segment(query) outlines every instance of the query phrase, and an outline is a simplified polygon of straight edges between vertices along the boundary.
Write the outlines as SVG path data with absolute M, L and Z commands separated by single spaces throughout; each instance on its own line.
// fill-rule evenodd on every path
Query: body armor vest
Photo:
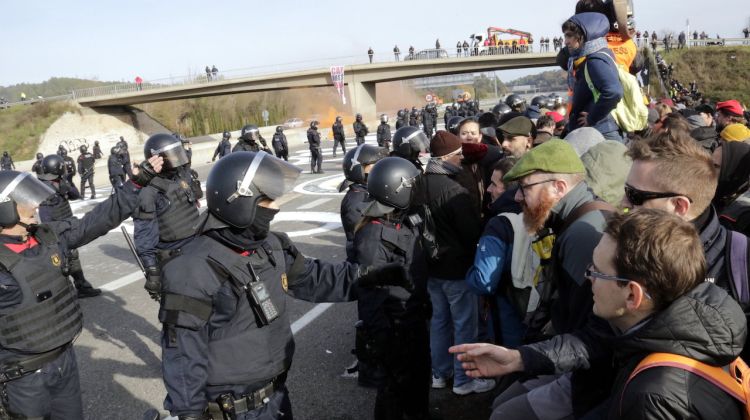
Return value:
M 179 264 L 182 258 L 203 258 L 220 281 L 231 283 L 236 302 L 214 301 L 213 313 L 222 318 L 231 314 L 231 319 L 219 327 L 209 329 L 208 358 L 208 386 L 227 385 L 245 385 L 266 383 L 290 368 L 294 349 L 294 343 L 286 307 L 286 294 L 284 290 L 286 263 L 280 240 L 273 234 L 269 234 L 265 243 L 249 256 L 239 254 L 207 236 L 199 236 L 187 246 L 181 256 L 168 264 Z M 247 264 L 251 264 L 279 313 L 279 317 L 266 326 L 259 327 L 245 292 L 239 286 L 253 281 Z M 186 273 L 178 279 L 164 278 L 165 293 L 178 293 L 182 291 L 172 290 L 171 284 L 179 285 L 190 273 Z M 164 321 L 166 314 L 163 308 L 160 312 L 160 320 Z M 201 284 L 196 284 L 195 289 L 201 288 Z
M 0 347 L 26 353 L 42 353 L 53 350 L 74 340 L 82 328 L 82 315 L 74 286 L 61 272 L 63 262 L 59 252 L 56 235 L 45 225 L 41 225 L 35 236 L 39 242 L 40 252 L 35 256 L 19 255 L 4 246 L 0 246 L 0 262 L 18 283 L 23 293 L 23 301 L 9 312 L 0 316 Z
M 59 185 L 55 185 L 55 183 L 48 181 L 42 181 L 56 191 L 54 195 L 51 196 L 39 206 L 49 207 L 52 221 L 59 221 L 73 217 L 73 213 L 69 202 L 61 193 Z
M 181 175 L 176 179 L 172 180 L 159 177 L 154 177 L 148 185 L 165 195 L 169 203 L 169 208 L 156 216 L 159 224 L 159 231 L 160 241 L 165 242 L 171 242 L 187 238 L 191 236 L 195 235 L 199 218 L 199 211 L 196 204 L 196 199 L 190 185 L 192 181 L 189 174 L 185 176 Z

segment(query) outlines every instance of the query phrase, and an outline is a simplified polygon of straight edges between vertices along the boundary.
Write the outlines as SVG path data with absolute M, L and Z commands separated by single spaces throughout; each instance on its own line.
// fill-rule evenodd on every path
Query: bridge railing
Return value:
M 68 94 L 66 95 L 62 95 L 50 97 L 33 98 L 29 98 L 23 101 L 7 102 L 0 103 L 0 109 L 8 108 L 13 106 L 22 105 L 28 105 L 41 102 L 54 101 L 58 101 L 69 100 L 73 98 L 73 94 Z

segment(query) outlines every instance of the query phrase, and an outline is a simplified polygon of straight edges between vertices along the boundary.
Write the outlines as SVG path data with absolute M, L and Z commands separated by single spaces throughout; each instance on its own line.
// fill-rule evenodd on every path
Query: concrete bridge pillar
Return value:
M 373 82 L 362 82 L 350 81 L 347 86 L 348 96 L 353 113 L 358 113 L 362 114 L 364 120 L 372 120 L 377 119 L 376 112 L 376 84 Z

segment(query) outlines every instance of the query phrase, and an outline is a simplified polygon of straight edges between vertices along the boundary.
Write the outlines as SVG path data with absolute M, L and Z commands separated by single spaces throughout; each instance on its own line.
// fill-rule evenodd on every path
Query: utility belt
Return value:
M 25 360 L 13 362 L 10 364 L 0 366 L 0 384 L 14 380 L 35 372 L 40 369 L 45 365 L 55 360 L 72 345 L 69 343 L 51 351 L 39 355 L 33 356 Z
M 237 418 L 237 416 L 262 407 L 270 401 L 270 397 L 284 386 L 287 376 L 287 372 L 284 372 L 265 385 L 258 389 L 243 395 L 238 398 L 232 393 L 221 394 L 214 402 L 209 402 L 207 410 L 210 417 L 214 420 L 232 420 Z
M 156 255 L 159 266 L 162 267 L 168 262 L 172 259 L 180 255 L 181 253 L 181 248 L 174 249 L 156 249 Z

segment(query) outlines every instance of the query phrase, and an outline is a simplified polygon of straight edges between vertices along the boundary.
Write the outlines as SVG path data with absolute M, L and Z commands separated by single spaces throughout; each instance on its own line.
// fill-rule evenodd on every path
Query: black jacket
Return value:
M 432 261 L 428 267 L 430 277 L 451 280 L 464 280 L 468 268 L 472 265 L 477 242 L 481 234 L 481 220 L 469 192 L 454 179 L 455 175 L 449 175 L 434 172 L 433 165 L 428 165 L 425 177 L 425 186 L 424 193 L 435 224 L 437 241 L 440 249 L 440 254 L 436 261 Z
M 725 291 L 709 283 L 702 283 L 692 291 L 673 302 L 668 308 L 656 314 L 642 326 L 615 339 L 615 363 L 619 368 L 610 406 L 610 418 L 635 419 L 710 419 L 734 420 L 742 418 L 741 406 L 731 396 L 701 377 L 678 368 L 668 367 L 655 367 L 640 373 L 624 388 L 625 383 L 630 373 L 643 358 L 652 352 L 665 352 L 689 357 L 713 366 L 725 366 L 738 356 L 744 345 L 746 334 L 746 320 L 741 308 Z
M 340 123 L 335 123 L 332 125 L 332 129 L 334 140 L 341 141 L 345 141 L 345 133 L 344 126 Z
M 351 184 L 347 192 L 341 202 L 340 213 L 343 227 L 346 238 L 346 247 L 347 261 L 356 263 L 354 247 L 354 239 L 355 229 L 357 225 L 362 219 L 361 207 L 364 202 L 369 201 L 369 195 L 366 186 L 358 184 Z
M 310 149 L 317 148 L 315 149 L 320 148 L 321 144 L 320 134 L 317 130 L 310 128 L 307 132 L 307 138 L 309 145 Z
M 363 122 L 359 121 L 355 121 L 353 124 L 353 128 L 356 137 L 361 138 L 365 137 L 369 132 L 368 128 L 367 127 Z

